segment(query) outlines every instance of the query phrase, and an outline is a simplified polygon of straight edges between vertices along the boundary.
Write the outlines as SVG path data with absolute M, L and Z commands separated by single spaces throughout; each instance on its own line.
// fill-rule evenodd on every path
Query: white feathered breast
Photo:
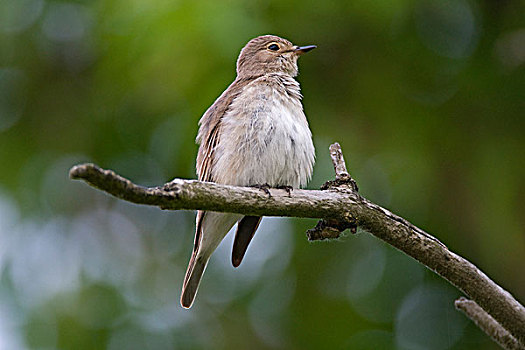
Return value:
M 246 87 L 233 102 L 221 121 L 221 136 L 214 153 L 214 178 L 217 183 L 236 185 L 247 185 L 268 184 L 273 187 L 286 185 L 296 188 L 306 185 L 311 176 L 315 159 L 315 152 L 310 129 L 302 107 L 299 84 L 292 78 L 283 74 L 272 74 L 257 79 Z

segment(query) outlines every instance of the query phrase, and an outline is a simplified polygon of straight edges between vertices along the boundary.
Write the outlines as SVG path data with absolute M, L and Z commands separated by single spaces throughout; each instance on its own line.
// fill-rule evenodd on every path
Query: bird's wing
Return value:
M 215 150 L 220 141 L 222 123 L 222 119 L 225 113 L 229 110 L 230 106 L 246 85 L 250 83 L 254 78 L 237 78 L 214 103 L 204 114 L 199 123 L 200 126 L 196 141 L 200 145 L 197 157 L 196 165 L 198 178 L 201 181 L 214 181 L 213 169 L 215 156 Z M 218 213 L 207 213 L 204 211 L 197 211 L 196 228 L 193 253 L 184 280 L 181 296 L 181 305 L 187 308 L 191 307 L 211 252 L 203 251 L 201 241 L 207 236 L 203 236 L 205 225 L 209 231 L 210 229 L 205 218 L 206 216 L 213 222 L 213 216 L 219 215 Z M 237 219 L 235 215 L 232 220 L 230 215 L 220 214 L 223 220 L 231 220 L 233 221 L 220 224 L 221 228 L 216 227 L 215 229 L 230 229 Z M 251 236 L 246 244 L 251 240 Z
M 212 172 L 212 168 L 214 157 L 214 152 L 215 148 L 220 141 L 220 131 L 222 118 L 229 109 L 232 103 L 235 99 L 242 91 L 245 86 L 255 79 L 255 77 L 251 78 L 238 78 L 227 88 L 204 114 L 199 123 L 200 126 L 196 141 L 200 146 L 198 151 L 196 168 L 199 181 L 214 181 Z
M 253 81 L 257 77 L 249 77 L 245 78 L 237 78 L 221 95 L 205 113 L 199 122 L 200 126 L 196 141 L 200 145 L 197 157 L 196 166 L 197 174 L 200 181 L 214 182 L 213 172 L 214 154 L 216 147 L 220 141 L 222 119 L 225 113 L 229 110 L 230 106 L 234 100 L 240 93 L 246 85 Z M 197 214 L 195 239 L 194 242 L 194 253 L 198 250 L 199 243 L 202 227 L 202 222 L 205 215 L 205 211 L 198 211 Z

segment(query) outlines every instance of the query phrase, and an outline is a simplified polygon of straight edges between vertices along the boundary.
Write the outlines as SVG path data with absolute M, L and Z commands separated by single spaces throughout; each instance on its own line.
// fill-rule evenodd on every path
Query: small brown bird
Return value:
M 315 156 L 311 132 L 301 104 L 302 97 L 299 84 L 294 78 L 298 73 L 297 61 L 299 56 L 317 46 L 295 46 L 288 40 L 272 35 L 265 35 L 253 39 L 243 48 L 237 61 L 237 77 L 201 118 L 197 141 L 200 146 L 197 157 L 197 172 L 199 180 L 239 186 L 251 186 L 264 185 L 273 187 L 296 188 L 306 185 L 312 174 Z M 234 267 L 239 266 L 250 242 L 261 221 L 261 217 L 224 213 L 197 211 L 194 247 L 182 288 L 181 305 L 187 309 L 192 306 L 201 278 L 211 255 L 234 224 L 238 222 L 232 253 L 232 263 Z

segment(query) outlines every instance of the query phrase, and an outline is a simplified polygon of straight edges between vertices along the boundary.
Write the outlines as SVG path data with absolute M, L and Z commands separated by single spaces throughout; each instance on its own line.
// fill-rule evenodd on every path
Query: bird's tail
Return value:
M 190 260 L 188 268 L 185 277 L 182 289 L 181 298 L 181 305 L 185 308 L 190 308 L 194 301 L 201 279 L 207 265 L 209 259 L 205 257 L 197 255 L 197 251 L 194 251 Z

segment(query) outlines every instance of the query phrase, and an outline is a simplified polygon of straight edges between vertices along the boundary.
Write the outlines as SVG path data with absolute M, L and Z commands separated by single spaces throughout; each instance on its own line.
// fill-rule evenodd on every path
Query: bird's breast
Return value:
M 297 83 L 297 91 L 290 93 L 283 84 L 272 84 L 265 81 L 248 85 L 233 102 L 222 120 L 220 140 L 215 151 L 214 178 L 216 182 L 237 185 L 269 184 L 271 186 L 290 186 L 297 187 L 304 186 L 310 178 L 312 173 L 315 155 L 312 137 L 300 100 L 300 94 Z

